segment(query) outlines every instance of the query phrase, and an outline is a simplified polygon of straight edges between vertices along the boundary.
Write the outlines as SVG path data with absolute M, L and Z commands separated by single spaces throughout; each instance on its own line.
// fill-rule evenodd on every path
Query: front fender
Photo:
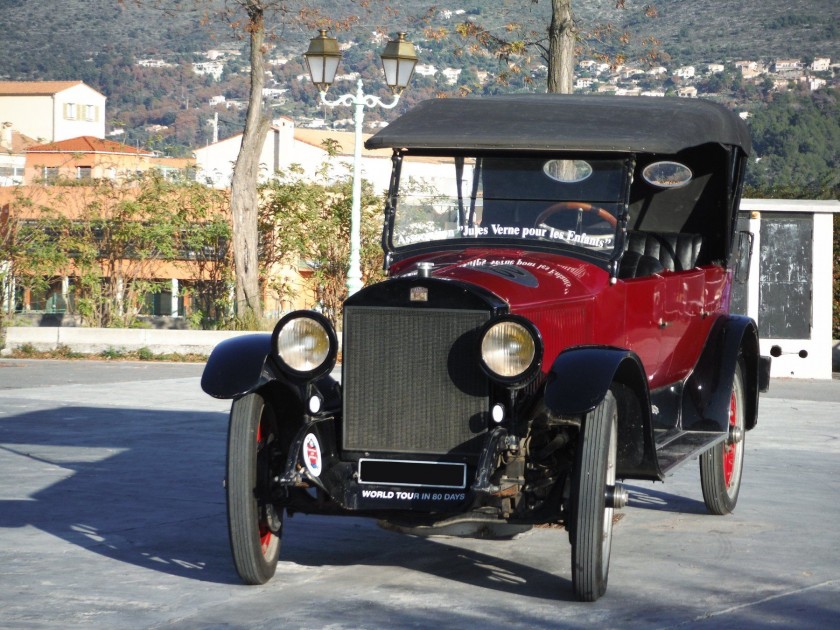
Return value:
M 592 410 L 602 401 L 624 361 L 636 362 L 643 374 L 638 358 L 630 351 L 611 347 L 589 346 L 569 349 L 557 356 L 549 373 L 545 391 L 545 403 L 552 412 L 558 415 L 571 416 L 583 415 Z
M 238 398 L 259 388 L 276 378 L 269 364 L 269 358 L 271 351 L 271 334 L 251 334 L 231 338 L 221 342 L 213 350 L 202 374 L 201 385 L 204 392 L 216 398 L 225 399 Z
M 555 414 L 562 416 L 582 416 L 595 408 L 604 398 L 611 386 L 618 401 L 619 411 L 618 427 L 619 437 L 617 472 L 620 477 L 657 480 L 662 478 L 655 450 L 650 398 L 644 369 L 637 355 L 629 350 L 610 347 L 579 347 L 562 352 L 554 362 L 547 380 L 544 398 L 546 406 Z

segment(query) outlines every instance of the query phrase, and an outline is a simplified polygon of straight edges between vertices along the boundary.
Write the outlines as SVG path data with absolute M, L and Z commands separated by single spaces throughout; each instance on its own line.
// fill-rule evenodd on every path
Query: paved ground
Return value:
M 616 527 L 608 594 L 594 605 L 572 602 L 567 538 L 561 530 L 537 530 L 512 541 L 418 539 L 384 531 L 368 520 L 297 516 L 289 521 L 277 577 L 263 588 L 240 585 L 229 561 L 222 490 L 227 404 L 202 395 L 198 383 L 201 366 L 154 364 L 1 360 L 0 377 L 0 628 L 359 628 L 568 627 L 683 628 L 836 627 L 840 605 L 840 381 L 816 382 L 773 381 L 771 393 L 763 398 L 758 429 L 748 435 L 743 485 L 737 513 L 726 517 L 708 516 L 703 508 L 696 463 L 683 467 L 664 484 L 631 483 L 631 504 Z

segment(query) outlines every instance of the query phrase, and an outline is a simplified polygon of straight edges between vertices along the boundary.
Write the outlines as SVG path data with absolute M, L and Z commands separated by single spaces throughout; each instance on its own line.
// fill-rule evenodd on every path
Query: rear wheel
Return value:
M 271 471 L 270 465 L 273 452 L 277 445 L 277 431 L 275 418 L 270 408 L 259 394 L 250 394 L 232 403 L 228 436 L 227 475 L 226 488 L 230 545 L 236 571 L 246 584 L 264 584 L 274 575 L 279 556 L 282 528 L 282 511 L 267 501 Z
M 734 377 L 729 408 L 729 433 L 727 439 L 711 448 L 700 456 L 700 473 L 703 496 L 706 507 L 711 514 L 724 515 L 733 511 L 737 502 L 740 487 L 745 441 L 744 403 L 745 399 L 743 372 L 743 363 L 739 360 Z
M 615 487 L 617 439 L 617 404 L 613 393 L 609 391 L 603 401 L 591 412 L 587 414 L 583 422 L 577 451 L 572 489 L 571 541 L 572 545 L 572 579 L 575 593 L 580 601 L 595 601 L 606 592 L 610 557 L 613 523 L 613 503 L 606 500 L 607 492 Z

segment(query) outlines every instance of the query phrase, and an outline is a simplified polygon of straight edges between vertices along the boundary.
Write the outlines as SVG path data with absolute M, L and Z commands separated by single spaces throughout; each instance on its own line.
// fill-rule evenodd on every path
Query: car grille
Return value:
M 343 446 L 347 451 L 431 454 L 473 454 L 479 451 L 488 420 L 488 382 L 477 364 L 478 329 L 489 317 L 489 312 L 479 311 L 347 306 L 345 310 L 342 387 L 344 395 Z

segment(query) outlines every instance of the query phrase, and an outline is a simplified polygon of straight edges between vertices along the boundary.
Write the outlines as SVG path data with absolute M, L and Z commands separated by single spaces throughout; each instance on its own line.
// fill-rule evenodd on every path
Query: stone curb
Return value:
M 155 354 L 201 354 L 208 355 L 217 344 L 226 339 L 254 333 L 247 331 L 202 331 L 180 330 L 51 327 L 10 327 L 6 329 L 5 345 L 0 354 L 6 356 L 26 345 L 31 345 L 36 351 L 52 351 L 64 346 L 71 351 L 86 354 L 97 354 L 111 349 L 119 351 L 137 351 L 144 348 Z

